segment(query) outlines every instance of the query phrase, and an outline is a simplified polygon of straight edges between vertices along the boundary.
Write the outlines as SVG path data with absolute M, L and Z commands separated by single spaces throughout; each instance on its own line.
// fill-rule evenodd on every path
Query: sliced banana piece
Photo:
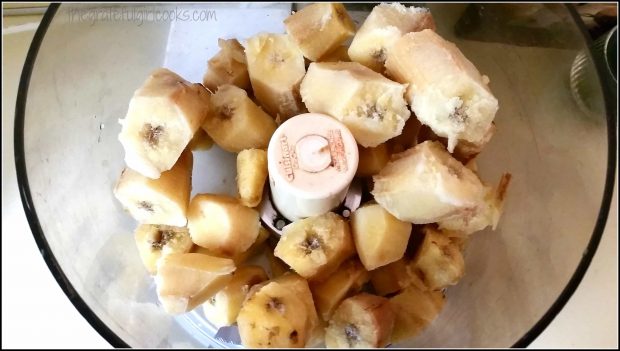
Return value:
M 324 328 L 318 316 L 314 301 L 313 296 L 308 283 L 306 279 L 293 272 L 288 272 L 278 277 L 271 280 L 278 283 L 294 292 L 302 300 L 305 305 L 308 316 L 307 325 L 307 339 L 304 344 L 308 347 L 315 347 L 322 343 L 324 339 Z
M 333 50 L 349 38 L 355 33 L 355 24 L 342 4 L 338 3 L 317 3 L 306 6 L 284 20 L 286 31 L 290 37 L 297 45 L 305 57 L 314 62 L 327 53 Z
M 234 262 L 236 266 L 240 266 L 245 263 L 251 258 L 257 255 L 263 251 L 267 246 L 265 243 L 269 236 L 270 235 L 268 231 L 262 227 L 259 229 L 259 233 L 253 244 L 246 250 L 231 257 L 227 257 L 226 255 L 222 255 L 214 252 L 206 248 L 194 244 L 190 250 L 190 252 L 199 253 L 216 257 L 231 258 Z
M 460 139 L 457 144 L 452 153 L 453 156 L 462 163 L 466 164 L 470 161 L 474 160 L 483 149 L 490 141 L 495 132 L 496 128 L 495 123 L 493 122 L 482 139 L 475 143 Z M 438 141 L 447 146 L 449 141 L 445 138 L 437 136 L 428 126 L 422 126 L 419 130 L 418 136 L 417 138 L 419 143 L 427 140 Z
M 251 88 L 244 49 L 237 39 L 218 39 L 218 44 L 220 51 L 208 61 L 208 65 L 207 70 L 203 78 L 203 85 L 214 93 L 220 86 L 227 84 L 232 84 L 242 89 L 247 90 Z
M 503 211 L 506 193 L 511 180 L 511 174 L 507 173 L 503 174 L 496 188 L 486 187 L 486 195 L 480 204 L 471 210 L 462 212 L 458 215 L 438 222 L 439 228 L 441 229 L 460 232 L 467 234 L 471 234 L 484 229 L 489 226 L 495 231 Z
M 299 85 L 305 73 L 305 64 L 303 54 L 288 35 L 278 34 L 261 33 L 248 39 L 245 49 L 250 79 L 254 95 L 262 107 L 271 115 L 282 121 L 303 112 L 304 108 L 299 95 Z
M 434 30 L 435 26 L 432 15 L 428 9 L 419 7 L 406 7 L 398 3 L 383 3 L 374 7 L 356 34 L 349 48 L 348 53 L 352 61 L 358 62 L 380 73 L 383 73 L 385 61 L 387 57 L 387 53 L 396 40 L 406 33 L 430 29 Z
M 408 339 L 417 335 L 436 318 L 442 309 L 445 303 L 445 298 L 442 292 L 438 291 L 422 291 L 414 286 L 410 286 L 394 297 L 390 298 L 390 304 L 395 314 L 394 326 L 391 338 L 394 343 Z
M 351 216 L 351 228 L 356 249 L 362 263 L 367 270 L 372 270 L 396 261 L 402 258 L 407 247 L 412 228 L 412 224 L 408 222 L 403 222 L 392 215 L 379 205 L 375 203 L 371 203 L 363 206 L 354 211 Z
M 369 279 L 369 274 L 358 259 L 353 258 L 341 264 L 337 271 L 332 274 L 324 281 L 312 284 L 310 288 L 320 317 L 325 321 L 329 321 L 333 313 L 340 303 L 346 298 L 358 293 L 362 287 Z
M 296 292 L 276 282 L 270 282 L 258 289 L 245 300 L 237 317 L 237 322 L 242 345 L 247 348 L 304 348 L 307 337 L 308 323 L 308 314 L 306 310 L 306 306 L 301 297 L 297 296 Z
M 356 176 L 361 177 L 366 177 L 378 174 L 381 170 L 390 160 L 390 153 L 386 144 L 382 143 L 375 147 L 370 148 L 358 147 L 358 152 L 359 158 L 358 167 L 356 172 Z
M 268 174 L 267 159 L 267 151 L 260 149 L 248 149 L 240 152 L 237 156 L 237 187 L 241 203 L 246 206 L 251 207 L 255 207 L 259 205 L 261 201 L 265 183 Z
M 364 147 L 374 147 L 400 134 L 410 114 L 403 96 L 406 86 L 392 81 L 360 64 L 355 62 L 321 62 L 310 64 L 306 75 L 301 84 L 300 90 L 303 101 L 310 112 L 324 113 L 338 119 L 348 127 L 358 143 Z
M 432 226 L 428 225 L 423 228 L 424 235 L 424 239 L 412 262 L 413 268 L 420 272 L 425 285 L 431 290 L 439 290 L 455 284 L 461 279 L 464 274 L 464 260 L 459 247 L 446 235 Z
M 256 241 L 260 228 L 259 213 L 255 210 L 241 205 L 237 199 L 226 195 L 204 194 L 198 194 L 192 199 L 188 211 L 188 226 L 191 237 L 194 243 L 207 249 L 217 255 L 228 257 L 233 257 L 245 251 Z
M 172 169 L 163 172 L 158 179 L 151 179 L 131 169 L 127 168 L 123 171 L 114 189 L 114 195 L 135 220 L 144 224 L 158 224 L 182 227 L 186 225 L 187 221 L 186 215 L 191 188 L 191 178 L 193 162 L 192 152 L 188 150 L 181 155 Z
M 239 152 L 245 149 L 250 149 L 254 148 L 263 149 L 267 148 L 269 141 L 277 126 L 273 118 L 266 113 L 249 98 L 246 91 L 233 85 L 222 85 L 212 97 L 210 112 L 204 123 L 203 128 L 219 147 L 230 152 Z
M 161 173 L 171 169 L 193 137 L 195 133 L 202 124 L 207 114 L 209 106 L 209 92 L 200 84 L 192 84 L 169 70 L 162 68 L 153 71 L 149 77 L 140 88 L 136 90 L 129 104 L 129 108 L 125 118 L 118 121 L 123 127 L 118 137 L 125 151 L 125 161 L 128 167 L 145 176 L 154 179 L 159 178 Z
M 166 312 L 173 314 L 188 312 L 205 301 L 226 285 L 231 279 L 231 274 L 236 268 L 232 260 L 195 253 L 175 253 L 163 256 L 158 262 L 155 282 L 157 286 L 157 294 Z
M 341 263 L 354 254 L 355 250 L 348 223 L 343 218 L 331 212 L 325 214 L 296 221 L 284 227 L 281 237 L 274 251 L 275 256 L 281 259 L 304 278 L 318 280 L 324 279 L 336 270 Z
M 437 135 L 448 138 L 448 151 L 453 152 L 460 139 L 476 144 L 482 143 L 498 109 L 498 102 L 488 87 L 488 77 L 482 76 L 476 68 L 453 43 L 446 41 L 432 30 L 426 29 L 419 32 L 408 33 L 397 40 L 388 52 L 386 67 L 388 75 L 400 83 L 408 83 L 407 98 L 412 110 L 422 123 L 429 126 Z
M 343 301 L 337 309 L 329 322 L 329 326 L 326 330 L 325 343 L 328 348 L 375 348 L 384 347 L 389 344 L 394 322 L 395 315 L 392 309 L 388 299 L 378 296 L 365 293 L 361 293 Z
M 268 280 L 267 275 L 262 267 L 258 266 L 245 266 L 238 269 L 232 273 L 232 277 L 229 283 L 225 287 L 210 298 L 203 304 L 203 311 L 207 319 L 217 327 L 229 326 L 235 323 L 243 302 L 250 288 L 254 285 L 262 282 Z
M 423 291 L 428 290 L 418 271 L 412 267 L 410 261 L 404 258 L 374 270 L 370 272 L 370 279 L 373 287 L 377 294 L 384 296 L 397 293 L 410 286 L 413 286 Z
M 142 260 L 149 273 L 153 275 L 157 273 L 157 262 L 162 256 L 174 253 L 185 253 L 189 252 L 193 245 L 188 231 L 186 227 L 178 227 L 163 225 L 140 224 L 137 228 L 134 234 L 139 253 Z
M 393 155 L 391 160 L 378 175 L 374 176 L 374 187 L 372 193 L 379 204 L 398 219 L 416 224 L 432 223 L 460 216 L 462 212 L 470 211 L 483 201 L 487 190 L 475 173 L 465 167 L 458 161 L 451 156 L 439 142 L 426 141 L 402 153 Z

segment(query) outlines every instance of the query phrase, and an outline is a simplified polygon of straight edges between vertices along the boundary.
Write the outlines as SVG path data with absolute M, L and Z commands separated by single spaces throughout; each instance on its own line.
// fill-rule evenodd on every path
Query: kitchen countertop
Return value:
M 13 122 L 16 93 L 23 62 L 32 37 L 41 15 L 3 17 L 3 46 L 2 175 L 2 217 L 3 221 L 2 236 L 2 348 L 24 347 L 69 348 L 73 347 L 94 348 L 110 348 L 109 344 L 96 332 L 76 310 L 56 283 L 38 251 L 25 218 L 17 187 L 13 153 Z M 617 289 L 617 186 L 612 201 L 612 211 L 600 245 L 592 263 L 581 284 L 564 309 L 543 333 L 530 347 L 536 348 L 601 347 L 618 347 Z

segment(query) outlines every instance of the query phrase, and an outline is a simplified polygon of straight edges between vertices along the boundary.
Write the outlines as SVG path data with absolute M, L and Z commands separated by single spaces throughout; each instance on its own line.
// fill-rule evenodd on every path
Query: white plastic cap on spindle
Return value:
M 268 148 L 268 167 L 272 200 L 275 207 L 283 216 L 292 221 L 325 213 L 339 206 L 346 196 L 350 184 L 356 172 L 358 164 L 358 149 L 355 139 L 344 124 L 326 115 L 315 113 L 307 113 L 290 118 L 278 127 L 271 139 Z

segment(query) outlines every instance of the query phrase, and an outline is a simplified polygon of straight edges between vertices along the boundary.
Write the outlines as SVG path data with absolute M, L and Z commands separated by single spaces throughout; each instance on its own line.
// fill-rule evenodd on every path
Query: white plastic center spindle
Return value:
M 322 171 L 331 165 L 332 160 L 330 152 L 329 143 L 327 139 L 318 135 L 307 135 L 299 140 L 296 145 L 296 154 L 298 157 L 299 165 L 300 169 L 308 172 L 315 173 Z
M 356 141 L 348 129 L 340 122 L 326 115 L 314 113 L 308 113 L 293 117 L 284 122 L 275 132 L 270 141 L 268 149 L 268 166 L 272 201 L 275 207 L 283 216 L 292 221 L 329 212 L 343 202 L 358 165 L 358 151 Z

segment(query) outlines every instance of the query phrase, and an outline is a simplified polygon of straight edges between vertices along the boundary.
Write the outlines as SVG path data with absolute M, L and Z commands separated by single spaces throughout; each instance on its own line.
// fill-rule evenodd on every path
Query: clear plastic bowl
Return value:
M 116 121 L 125 115 L 130 96 L 152 69 L 167 64 L 191 80 L 199 81 L 210 53 L 215 53 L 218 37 L 244 37 L 262 30 L 282 30 L 281 21 L 295 4 L 140 5 L 101 7 L 51 4 L 34 38 L 22 74 L 16 108 L 15 157 L 22 200 L 35 239 L 56 280 L 79 311 L 113 346 L 154 347 L 227 346 L 198 312 L 178 317 L 167 316 L 157 304 L 153 283 L 142 266 L 132 236 L 135 224 L 112 195 L 113 186 L 123 167 L 123 151 L 117 137 L 121 127 Z M 599 83 L 593 93 L 599 113 L 583 113 L 574 101 L 569 86 L 569 71 L 578 52 L 587 48 L 589 41 L 573 8 L 554 4 L 431 4 L 440 35 L 455 43 L 491 81 L 490 86 L 500 102 L 496 134 L 479 158 L 480 173 L 485 180 L 496 181 L 504 170 L 514 174 L 500 228 L 475 234 L 465 254 L 466 274 L 459 284 L 447 290 L 447 305 L 436 321 L 418 337 L 395 347 L 492 347 L 527 346 L 551 321 L 576 289 L 598 245 L 609 210 L 615 167 L 615 114 Z M 232 191 L 234 187 L 234 156 L 215 148 L 200 152 L 194 171 L 210 175 L 194 185 L 194 191 Z M 170 21 L 171 11 L 214 11 L 216 18 L 198 23 Z M 347 4 L 355 19 L 362 21 L 372 4 Z M 169 11 L 166 18 L 128 17 L 145 10 Z M 192 39 L 191 51 L 177 44 L 182 37 Z

